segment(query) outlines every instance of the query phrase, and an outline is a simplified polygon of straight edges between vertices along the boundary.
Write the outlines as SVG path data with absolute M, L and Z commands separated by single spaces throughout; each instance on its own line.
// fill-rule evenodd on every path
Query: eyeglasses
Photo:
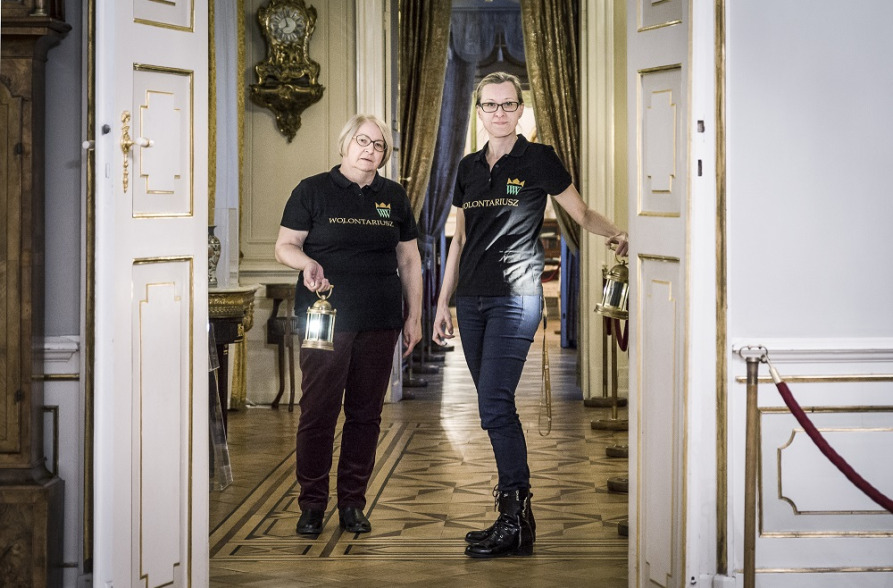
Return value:
M 373 140 L 369 137 L 362 134 L 357 134 L 354 138 L 357 144 L 364 148 L 371 144 L 374 150 L 378 152 L 384 152 L 386 146 L 384 141 L 380 140 Z
M 500 104 L 493 102 L 485 102 L 477 104 L 484 113 L 493 113 L 497 111 L 497 109 L 501 107 L 503 111 L 507 113 L 516 111 L 520 105 L 520 103 L 515 101 L 504 102 Z

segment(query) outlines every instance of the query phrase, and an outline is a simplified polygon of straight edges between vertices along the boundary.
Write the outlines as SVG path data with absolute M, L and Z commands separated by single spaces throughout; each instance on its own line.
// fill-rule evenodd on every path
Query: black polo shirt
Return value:
M 351 331 L 402 328 L 404 319 L 402 285 L 398 275 L 396 248 L 399 242 L 417 239 L 418 230 L 406 192 L 400 184 L 376 174 L 370 185 L 363 188 L 347 179 L 340 171 L 340 165 L 331 170 L 302 180 L 293 191 L 284 209 L 281 226 L 298 231 L 309 231 L 303 247 L 305 253 L 322 266 L 325 276 L 334 287 L 329 301 L 336 310 L 335 331 Z M 316 294 L 306 289 L 300 275 L 296 285 L 295 312 L 304 321 L 307 308 L 318 299 Z
M 472 296 L 540 295 L 542 291 L 541 278 L 544 262 L 544 252 L 539 238 L 548 196 L 560 194 L 572 184 L 571 177 L 551 146 L 529 142 L 523 135 L 519 135 L 510 153 L 503 156 L 490 171 L 486 158 L 488 145 L 478 152 L 465 156 L 459 164 L 453 205 L 464 209 L 466 242 L 460 260 L 457 296 Z

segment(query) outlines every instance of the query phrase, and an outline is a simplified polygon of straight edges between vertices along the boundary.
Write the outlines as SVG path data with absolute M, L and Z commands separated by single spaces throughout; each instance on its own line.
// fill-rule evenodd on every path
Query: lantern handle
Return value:
M 325 300 L 331 296 L 334 285 L 330 284 L 330 287 L 326 290 L 327 294 L 324 295 L 319 292 L 321 291 L 316 291 L 317 296 L 321 300 Z

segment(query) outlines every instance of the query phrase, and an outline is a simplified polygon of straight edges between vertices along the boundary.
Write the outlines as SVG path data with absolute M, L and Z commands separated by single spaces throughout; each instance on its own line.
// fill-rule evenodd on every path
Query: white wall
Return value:
M 278 130 L 272 112 L 253 103 L 247 97 L 248 87 L 257 81 L 253 66 L 266 56 L 266 46 L 256 20 L 257 8 L 266 2 L 259 0 L 246 0 L 246 51 L 244 76 L 241 82 L 245 92 L 244 137 L 240 250 L 243 256 L 239 269 L 241 284 L 294 282 L 298 273 L 275 262 L 273 251 L 284 206 L 294 187 L 305 177 L 326 171 L 340 162 L 337 140 L 343 126 L 356 110 L 356 10 L 354 0 L 336 0 L 314 3 L 318 13 L 316 28 L 311 39 L 309 57 L 320 64 L 319 83 L 325 87 L 322 99 L 306 109 L 302 115 L 302 125 L 291 143 Z M 248 343 L 247 400 L 253 404 L 270 404 L 278 389 L 275 346 L 267 345 L 265 323 L 271 314 L 272 302 L 266 298 L 264 289 L 260 287 L 256 301 L 254 327 L 246 335 Z M 286 403 L 289 395 L 287 389 L 282 400 Z M 296 367 L 298 384 L 301 371 Z
M 727 331 L 730 346 L 765 345 L 783 378 L 838 376 L 842 382 L 789 384 L 800 404 L 815 408 L 809 416 L 856 470 L 887 495 L 893 497 L 893 477 L 888 462 L 875 457 L 893 450 L 893 382 L 871 382 L 872 374 L 893 374 L 893 241 L 890 230 L 893 220 L 887 176 L 893 156 L 893 119 L 890 115 L 893 75 L 889 65 L 893 44 L 889 31 L 893 6 L 884 0 L 864 0 L 856 3 L 755 0 L 726 3 L 727 187 L 728 302 Z M 893 517 L 856 490 L 816 449 L 784 407 L 774 385 L 760 385 L 760 484 L 756 561 L 758 586 L 891 586 L 890 555 L 893 551 Z M 743 537 L 744 361 L 730 352 L 728 387 L 729 490 L 732 515 L 730 569 L 740 569 Z M 833 573 L 842 567 L 859 572 Z M 807 573 L 823 567 L 827 573 Z
M 286 269 L 274 260 L 273 251 L 283 208 L 293 188 L 305 177 L 326 171 L 340 162 L 337 141 L 341 128 L 355 112 L 356 100 L 355 13 L 354 0 L 336 0 L 314 3 L 318 13 L 316 28 L 311 39 L 309 57 L 320 64 L 319 83 L 325 87 L 322 99 L 305 110 L 302 115 L 302 125 L 291 143 L 278 130 L 272 112 L 253 103 L 247 97 L 249 85 L 258 82 L 253 67 L 265 58 L 266 47 L 256 20 L 257 9 L 265 0 L 246 0 L 246 57 L 243 88 L 246 93 L 241 242 L 243 257 L 240 270 L 241 275 L 249 280 L 256 276 L 262 279 Z
M 47 335 L 77 335 L 80 328 L 80 279 L 82 267 L 81 243 L 82 169 L 83 154 L 81 144 L 87 138 L 83 117 L 81 62 L 82 58 L 81 3 L 73 0 L 65 0 L 65 19 L 73 27 L 61 43 L 49 51 L 46 69 L 46 127 L 45 136 L 46 158 L 46 237 L 45 322 Z
M 893 240 L 890 235 L 893 218 L 888 176 L 893 154 L 893 118 L 890 114 L 890 99 L 893 94 L 893 38 L 889 33 L 893 4 L 880 0 L 852 3 L 757 0 L 728 3 L 728 167 L 729 333 L 736 336 L 787 337 L 876 337 L 893 335 Z
M 83 56 L 82 1 L 65 0 L 65 20 L 73 27 L 59 45 L 49 51 L 46 69 L 46 149 L 45 334 L 45 339 L 34 341 L 36 361 L 43 366 L 43 374 L 56 377 L 44 383 L 44 450 L 48 468 L 64 480 L 63 585 L 80 586 L 84 576 L 81 565 L 83 550 L 83 508 L 84 416 L 81 345 L 82 278 L 85 260 L 82 244 L 83 218 L 84 152 L 80 144 L 86 139 L 86 122 L 83 116 L 85 94 L 82 67 Z
M 627 166 L 626 10 L 624 2 L 610 3 L 583 3 L 581 7 L 580 59 L 581 63 L 581 194 L 589 207 L 605 215 L 621 228 L 628 228 L 629 204 Z M 594 312 L 595 306 L 603 300 L 602 267 L 612 268 L 617 260 L 605 246 L 605 239 L 581 230 L 580 331 L 580 383 L 584 398 L 610 396 L 611 391 L 603 389 L 605 371 L 610 382 L 610 366 L 603 363 L 602 345 L 603 327 L 601 317 Z M 621 352 L 618 357 L 618 397 L 627 398 L 629 394 L 629 355 Z
M 81 359 L 80 338 L 75 336 L 47 337 L 34 342 L 36 359 L 42 364 L 44 374 L 52 378 L 44 383 L 44 403 L 42 415 L 45 464 L 48 470 L 57 475 L 65 482 L 63 501 L 63 521 L 59 521 L 63 529 L 62 578 L 63 586 L 80 586 L 84 576 L 82 567 L 83 541 L 83 516 L 84 460 L 85 408 L 81 391 L 83 387 L 75 377 L 80 371 Z

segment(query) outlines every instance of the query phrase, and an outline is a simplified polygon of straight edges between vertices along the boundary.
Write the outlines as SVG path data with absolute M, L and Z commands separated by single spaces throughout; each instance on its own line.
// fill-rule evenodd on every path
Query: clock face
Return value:
M 304 37 L 305 27 L 304 17 L 296 7 L 290 6 L 282 6 L 273 10 L 268 17 L 270 35 L 277 41 L 287 44 L 298 43 Z

